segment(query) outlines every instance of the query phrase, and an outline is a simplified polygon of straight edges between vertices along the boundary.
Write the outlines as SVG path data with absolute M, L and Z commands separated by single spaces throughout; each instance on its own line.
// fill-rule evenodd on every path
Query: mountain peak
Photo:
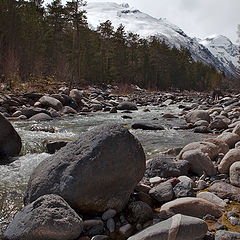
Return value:
M 193 59 L 196 61 L 200 61 L 206 64 L 214 65 L 218 70 L 223 71 L 228 75 L 231 76 L 236 74 L 235 68 L 238 63 L 238 48 L 227 37 L 220 35 L 213 35 L 203 40 L 201 40 L 187 36 L 182 29 L 163 18 L 157 19 L 130 6 L 126 3 L 119 4 L 111 2 L 91 2 L 87 4 L 86 9 L 89 27 L 95 30 L 100 24 L 109 20 L 111 21 L 113 27 L 117 29 L 121 23 L 125 28 L 125 32 L 132 32 L 137 34 L 143 38 L 147 38 L 151 36 L 157 36 L 160 40 L 164 40 L 170 47 L 178 47 L 176 48 L 184 47 L 188 49 L 192 55 Z

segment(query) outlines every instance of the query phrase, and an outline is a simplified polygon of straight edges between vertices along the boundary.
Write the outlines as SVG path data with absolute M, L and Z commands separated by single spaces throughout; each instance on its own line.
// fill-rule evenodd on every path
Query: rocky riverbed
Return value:
M 5 136 L 1 141 L 0 153 L 2 157 L 1 178 L 1 210 L 0 222 L 5 239 L 69 239 L 75 240 L 93 239 L 192 239 L 239 239 L 240 225 L 240 152 L 239 148 L 240 134 L 240 95 L 229 95 L 216 102 L 209 96 L 196 93 L 149 93 L 143 90 L 128 95 L 112 94 L 111 89 L 103 90 L 92 88 L 82 91 L 75 89 L 69 92 L 67 88 L 61 88 L 58 94 L 46 95 L 35 93 L 12 95 L 0 95 L 0 112 L 11 121 L 23 142 L 15 141 L 11 131 L 4 127 Z M 5 143 L 6 139 L 12 140 L 14 144 L 22 145 L 21 156 L 12 158 L 16 153 L 16 146 L 12 149 Z

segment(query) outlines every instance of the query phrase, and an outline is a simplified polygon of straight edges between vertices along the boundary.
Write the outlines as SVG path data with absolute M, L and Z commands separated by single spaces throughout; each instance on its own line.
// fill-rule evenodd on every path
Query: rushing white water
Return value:
M 120 123 L 128 126 L 130 130 L 139 140 L 142 144 L 148 159 L 159 154 L 161 152 L 170 148 L 177 147 L 182 147 L 191 142 L 199 140 L 207 136 L 206 135 L 194 133 L 188 130 L 174 130 L 173 127 L 184 124 L 184 120 L 179 118 L 173 119 L 165 119 L 160 116 L 164 113 L 170 112 L 176 115 L 181 111 L 175 105 L 171 105 L 164 108 L 150 106 L 147 107 L 151 112 L 144 112 L 142 107 L 137 111 L 130 114 L 124 113 L 111 114 L 104 112 L 90 113 L 88 117 L 79 115 L 72 117 L 66 117 L 48 122 L 41 122 L 39 123 L 26 121 L 12 122 L 21 137 L 23 142 L 23 146 L 22 155 L 10 164 L 0 166 L 0 229 L 4 229 L 14 216 L 23 206 L 23 197 L 26 186 L 30 176 L 36 166 L 43 160 L 50 155 L 45 152 L 45 141 L 48 139 L 65 139 L 74 140 L 82 133 L 98 125 L 106 123 Z M 131 127 L 132 123 L 139 121 L 146 121 L 150 122 L 157 118 L 159 123 L 165 127 L 165 130 L 159 131 L 154 131 L 132 130 Z M 31 131 L 31 127 L 42 128 L 51 128 L 55 130 L 55 133 L 40 131 Z M 122 115 L 127 115 L 132 117 L 132 119 L 123 119 Z

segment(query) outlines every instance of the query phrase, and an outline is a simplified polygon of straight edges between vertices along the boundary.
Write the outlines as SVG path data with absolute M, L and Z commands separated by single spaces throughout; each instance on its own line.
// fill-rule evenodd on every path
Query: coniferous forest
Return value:
M 163 90 L 171 88 L 203 90 L 215 88 L 223 81 L 224 75 L 217 72 L 215 68 L 192 60 L 190 52 L 186 49 L 171 48 L 153 36 L 148 39 L 141 39 L 138 35 L 125 31 L 124 26 L 121 25 L 115 30 L 110 21 L 104 22 L 94 31 L 88 28 L 87 19 L 82 7 L 84 3 L 79 0 L 75 0 L 63 5 L 60 0 L 55 0 L 45 6 L 41 0 L 26 1 L 22 0 L 1 0 L 0 9 L 0 66 L 1 82 L 6 83 L 11 87 L 14 82 L 19 82 L 23 83 L 31 81 L 39 82 L 43 79 L 53 79 L 60 82 L 65 82 L 70 86 L 75 86 L 109 84 L 136 84 L 141 87 L 154 90 Z

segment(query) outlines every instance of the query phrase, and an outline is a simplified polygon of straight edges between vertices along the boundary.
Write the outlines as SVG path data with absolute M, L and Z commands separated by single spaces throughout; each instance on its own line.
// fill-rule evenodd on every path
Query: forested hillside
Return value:
M 1 0 L 0 9 L 0 66 L 1 82 L 7 83 L 11 89 L 16 82 L 36 82 L 46 79 L 52 79 L 62 82 L 66 82 L 70 87 L 74 85 L 82 86 L 88 84 L 136 84 L 144 88 L 159 90 L 171 88 L 203 90 L 214 88 L 223 82 L 224 75 L 216 72 L 215 68 L 192 60 L 191 55 L 187 49 L 169 48 L 165 43 L 160 41 L 154 36 L 148 39 L 142 39 L 134 33 L 126 33 L 122 24 L 115 30 L 110 21 L 100 24 L 97 31 L 89 30 L 84 11 L 82 11 L 82 1 L 72 1 L 63 6 L 60 0 L 56 0 L 45 6 L 41 0 L 30 1 L 18 0 Z

